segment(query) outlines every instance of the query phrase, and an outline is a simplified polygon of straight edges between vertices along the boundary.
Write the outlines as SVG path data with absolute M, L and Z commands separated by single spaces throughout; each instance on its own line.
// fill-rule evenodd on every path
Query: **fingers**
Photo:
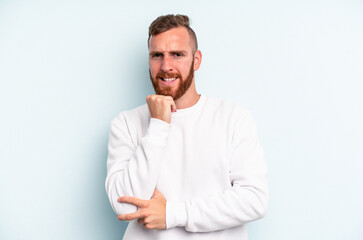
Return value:
M 139 220 L 138 218 L 138 223 L 144 227 L 146 229 L 156 229 L 156 225 L 152 223 L 152 221 L 148 218 L 140 218 Z
M 155 189 L 151 198 L 153 198 L 157 196 L 158 192 L 156 189 Z
M 138 223 L 142 225 L 145 224 L 145 219 L 143 218 L 139 218 L 138 221 Z
M 176 112 L 177 110 L 176 105 L 172 97 L 169 96 L 167 99 L 168 103 L 169 104 L 171 108 L 171 112 Z
M 171 96 L 157 95 L 150 95 L 146 97 L 147 104 L 149 109 L 150 115 L 151 118 L 155 118 L 159 119 L 168 123 L 171 123 L 171 112 L 175 112 L 177 111 L 175 102 Z
M 120 197 L 118 200 L 118 202 L 123 203 L 127 203 L 132 204 L 140 208 L 144 208 L 148 206 L 148 201 L 133 197 L 128 197 L 124 196 L 126 197 Z
M 159 104 L 163 104 L 161 103 L 167 104 L 171 106 L 171 110 L 172 112 L 176 112 L 177 110 L 176 105 L 172 97 L 171 96 L 157 95 L 148 95 L 146 98 L 146 102 L 150 104 L 151 102 L 155 102 Z
M 171 111 L 173 112 L 177 112 L 177 110 L 174 100 L 171 105 Z
M 172 97 L 170 96 L 162 96 L 163 98 L 159 101 L 165 101 L 165 103 L 171 107 L 171 111 L 174 112 L 176 112 L 176 105 Z
M 163 99 L 173 100 L 174 99 L 170 96 L 160 95 L 153 94 L 155 95 L 149 95 L 146 97 L 146 101 L 159 101 Z
M 132 204 L 138 207 L 139 210 L 137 212 L 126 214 L 120 214 L 117 216 L 120 221 L 130 221 L 141 218 L 144 218 L 145 216 L 142 210 L 144 208 L 148 207 L 149 205 L 148 201 L 133 197 L 123 196 L 125 197 L 120 197 L 118 200 L 118 202 L 123 203 L 127 203 Z
M 161 194 L 158 190 L 155 189 L 151 198 L 151 199 L 156 198 Z
M 140 211 L 138 211 L 133 213 L 127 214 L 120 214 L 117 216 L 120 221 L 130 221 L 143 217 Z
M 138 207 L 137 212 L 126 214 L 120 214 L 117 216 L 120 221 L 131 221 L 137 219 L 138 223 L 142 225 L 146 229 L 166 229 L 166 200 L 161 192 L 155 189 L 154 190 L 153 194 L 150 200 L 144 200 L 133 197 L 121 197 L 117 200 L 122 203 L 127 203 L 132 204 Z

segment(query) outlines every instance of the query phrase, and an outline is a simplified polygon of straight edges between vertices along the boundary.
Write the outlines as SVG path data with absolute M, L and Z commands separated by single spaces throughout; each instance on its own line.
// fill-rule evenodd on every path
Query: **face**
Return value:
M 149 71 L 151 80 L 156 93 L 161 95 L 172 96 L 175 101 L 186 93 L 194 80 L 194 71 L 198 69 L 199 64 L 195 64 L 191 39 L 185 27 L 178 27 L 151 37 L 149 43 Z

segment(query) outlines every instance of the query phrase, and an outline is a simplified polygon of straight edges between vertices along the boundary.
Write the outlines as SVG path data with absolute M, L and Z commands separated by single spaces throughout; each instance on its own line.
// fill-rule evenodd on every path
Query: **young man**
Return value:
M 148 42 L 149 52 L 149 67 L 150 77 L 156 93 L 146 97 L 146 104 L 132 110 L 122 112 L 112 120 L 110 132 L 108 149 L 106 189 L 111 205 L 121 221 L 130 221 L 123 239 L 247 239 L 247 228 L 246 223 L 263 217 L 266 211 L 268 199 L 267 170 L 262 149 L 258 139 L 255 124 L 248 110 L 228 102 L 198 94 L 195 85 L 194 72 L 199 68 L 202 58 L 194 31 L 189 26 L 189 17 L 182 15 L 166 15 L 158 18 L 150 25 Z

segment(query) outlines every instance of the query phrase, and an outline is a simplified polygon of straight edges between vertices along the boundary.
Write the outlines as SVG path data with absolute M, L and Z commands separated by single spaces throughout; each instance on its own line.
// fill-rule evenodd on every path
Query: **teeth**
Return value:
M 176 77 L 172 78 L 163 78 L 164 81 L 169 82 L 176 80 Z

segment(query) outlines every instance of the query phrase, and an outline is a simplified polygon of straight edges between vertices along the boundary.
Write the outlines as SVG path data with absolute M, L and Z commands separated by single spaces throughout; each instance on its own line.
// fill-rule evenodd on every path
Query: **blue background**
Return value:
M 190 16 L 192 26 L 197 34 L 203 57 L 201 68 L 196 72 L 196 85 L 199 93 L 231 100 L 249 108 L 254 116 L 266 154 L 270 184 L 270 207 L 266 217 L 249 225 L 250 240 L 304 240 L 308 239 L 353 240 L 363 239 L 363 127 L 362 98 L 363 75 L 363 2 L 358 0 L 274 1 L 102 1 L 98 0 L 32 1 L 2 1 L 0 3 L 0 184 L 0 239 L 56 240 L 71 239 L 121 239 L 127 224 L 118 221 L 109 204 L 104 188 L 106 172 L 107 144 L 110 120 L 120 112 L 144 104 L 146 95 L 154 93 L 148 76 L 147 39 L 148 26 L 157 16 L 170 13 L 182 13 Z

